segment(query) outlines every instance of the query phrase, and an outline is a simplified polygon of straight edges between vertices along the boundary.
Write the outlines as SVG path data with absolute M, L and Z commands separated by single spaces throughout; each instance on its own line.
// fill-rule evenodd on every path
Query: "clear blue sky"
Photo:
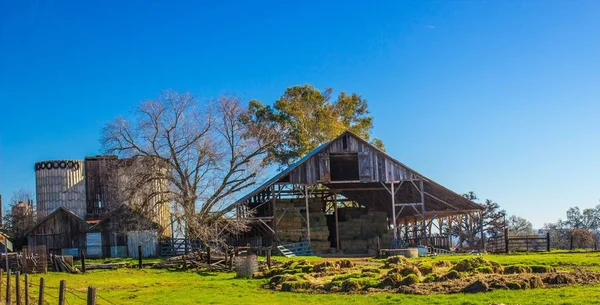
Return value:
M 0 193 L 8 200 L 14 189 L 22 188 L 35 189 L 33 164 L 42 159 L 81 158 L 99 153 L 98 135 L 103 124 L 120 114 L 127 114 L 139 101 L 154 97 L 163 89 L 187 90 L 207 99 L 225 93 L 272 103 L 289 86 L 306 83 L 362 94 L 368 101 L 375 119 L 374 135 L 384 140 L 390 153 L 403 162 L 457 192 L 475 191 L 480 197 L 494 199 L 510 212 L 530 219 L 536 227 L 562 217 L 569 206 L 591 207 L 600 204 L 600 3 L 596 1 L 390 1 L 341 1 L 337 3 L 273 1 L 249 4 L 245 2 L 155 1 L 20 1 L 0 0 Z

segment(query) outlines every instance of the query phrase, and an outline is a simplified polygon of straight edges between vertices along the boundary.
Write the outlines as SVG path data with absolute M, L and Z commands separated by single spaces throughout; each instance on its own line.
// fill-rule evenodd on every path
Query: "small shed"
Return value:
M 60 207 L 49 215 L 40 220 L 31 228 L 25 232 L 26 243 L 30 250 L 40 246 L 45 246 L 48 252 L 52 254 L 79 256 L 79 249 L 85 248 L 86 240 L 86 233 L 88 229 L 88 223 L 71 211 L 64 207 Z
M 137 246 L 141 244 L 143 257 L 153 257 L 158 255 L 158 240 L 162 230 L 160 225 L 137 212 L 125 205 L 122 205 L 112 211 L 104 218 L 89 228 L 87 235 L 87 254 L 91 257 L 137 257 Z

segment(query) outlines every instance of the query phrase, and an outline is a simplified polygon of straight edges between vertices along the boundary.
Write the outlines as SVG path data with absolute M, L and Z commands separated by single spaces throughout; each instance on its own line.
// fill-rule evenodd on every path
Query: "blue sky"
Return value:
M 569 206 L 591 207 L 600 203 L 600 3 L 594 1 L 483 1 L 297 2 L 195 2 L 105 1 L 0 1 L 0 192 L 7 201 L 14 190 L 21 188 L 35 189 L 33 165 L 37 160 L 75 158 L 99 154 L 99 133 L 103 124 L 120 114 L 127 114 L 139 101 L 155 97 L 163 89 L 188 90 L 203 98 L 212 98 L 225 93 L 272 103 L 289 86 L 308 83 L 317 87 L 358 93 L 367 99 L 375 119 L 374 135 L 384 140 L 391 155 L 431 178 L 460 193 L 473 190 L 481 197 L 493 199 L 509 212 L 530 219 L 536 227 L 562 217 Z

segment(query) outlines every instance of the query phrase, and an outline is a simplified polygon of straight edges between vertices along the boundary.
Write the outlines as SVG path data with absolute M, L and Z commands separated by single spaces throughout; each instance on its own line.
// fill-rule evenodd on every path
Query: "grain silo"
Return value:
M 36 183 L 37 215 L 38 219 L 45 217 L 60 207 L 64 207 L 71 211 L 80 217 L 85 219 L 86 213 L 86 198 L 83 161 L 79 160 L 54 160 L 50 161 L 37 162 L 35 165 Z

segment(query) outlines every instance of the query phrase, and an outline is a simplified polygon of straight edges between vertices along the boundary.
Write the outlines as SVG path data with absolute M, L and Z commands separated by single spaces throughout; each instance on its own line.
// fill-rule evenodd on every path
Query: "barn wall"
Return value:
M 28 245 L 30 248 L 41 245 L 45 245 L 48 250 L 58 253 L 62 249 L 75 248 L 80 249 L 86 246 L 85 244 L 87 225 L 75 216 L 67 212 L 61 210 L 56 213 L 47 219 L 27 234 Z
M 359 162 L 360 180 L 363 182 L 382 182 L 394 180 L 396 181 L 410 179 L 415 175 L 412 171 L 398 164 L 393 160 L 356 137 L 350 134 L 347 134 L 335 140 L 327 147 L 319 153 L 312 156 L 297 168 L 290 172 L 290 182 L 300 184 L 313 184 L 323 181 L 327 181 L 329 163 L 328 159 L 330 154 L 347 153 L 355 153 L 359 155 Z

